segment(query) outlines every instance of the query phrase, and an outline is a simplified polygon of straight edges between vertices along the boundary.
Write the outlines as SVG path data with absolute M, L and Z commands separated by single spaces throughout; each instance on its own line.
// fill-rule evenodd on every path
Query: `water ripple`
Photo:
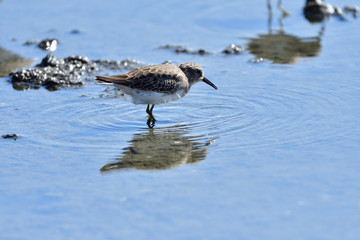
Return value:
M 96 99 L 82 98 L 65 102 L 54 106 L 50 106 L 39 113 L 37 124 L 43 127 L 34 129 L 35 133 L 33 133 L 37 138 L 33 141 L 42 143 L 46 145 L 83 148 L 102 148 L 108 143 L 121 138 L 120 133 L 130 133 L 138 129 L 144 123 L 144 119 L 137 118 L 139 112 L 139 108 L 129 106 L 126 102 L 120 99 L 106 99 L 106 101 L 100 98 Z M 55 123 L 51 125 L 50 121 Z
M 193 125 L 205 132 L 208 131 L 208 134 L 222 138 L 226 138 L 225 144 L 221 144 L 220 148 L 225 149 L 230 149 L 235 147 L 260 149 L 265 148 L 284 148 L 305 145 L 325 144 L 329 141 L 338 141 L 344 135 L 350 135 L 350 128 L 344 128 L 342 132 L 342 123 L 343 119 L 338 119 L 341 115 L 338 111 L 345 111 L 344 106 L 348 105 L 355 100 L 349 98 L 350 96 L 345 93 L 338 90 L 340 86 L 332 89 L 326 88 L 325 90 L 320 83 L 305 87 L 299 87 L 295 86 L 284 88 L 275 85 L 264 88 L 258 87 L 250 87 L 230 93 L 222 93 L 211 96 L 212 103 L 204 103 L 204 106 L 199 106 L 199 103 L 190 104 L 184 113 L 188 119 L 194 119 Z
M 219 139 L 218 145 L 219 149 L 226 149 L 241 148 L 245 149 L 284 148 L 305 145 L 325 144 L 330 141 L 340 141 L 343 135 L 351 136 L 350 127 L 343 127 L 346 120 L 347 103 L 359 101 L 352 98 L 353 94 L 340 91 L 341 86 L 323 88 L 321 83 L 308 86 L 282 86 L 274 84 L 219 91 L 214 94 L 207 91 L 196 91 L 182 100 L 155 107 L 154 115 L 158 120 L 154 128 L 169 127 L 180 124 L 187 124 L 191 130 L 190 135 L 205 135 L 211 138 Z M 123 139 L 126 134 L 130 136 L 142 128 L 146 127 L 146 115 L 144 105 L 138 106 L 122 99 L 114 98 L 101 99 L 79 98 L 55 106 L 51 105 L 39 114 L 37 123 L 47 127 L 37 129 L 37 141 L 44 144 L 57 145 L 69 147 L 96 148 L 100 149 L 111 145 L 114 139 L 127 141 L 129 137 Z M 49 120 L 53 120 L 56 124 L 49 124 Z

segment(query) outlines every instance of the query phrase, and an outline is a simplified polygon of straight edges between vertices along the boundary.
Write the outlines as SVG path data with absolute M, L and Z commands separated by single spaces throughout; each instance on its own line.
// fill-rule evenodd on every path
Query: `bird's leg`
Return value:
M 147 106 L 146 113 L 148 113 L 150 116 L 149 111 L 149 103 Z
M 149 118 L 150 118 L 155 121 L 157 120 L 155 119 L 153 114 L 152 116 L 152 110 L 154 109 L 155 105 L 153 104 L 150 108 L 150 104 L 149 103 L 146 109 L 146 113 L 149 114 Z
M 154 120 L 152 121 L 156 121 L 156 120 L 153 115 L 152 112 L 155 105 L 152 105 L 150 109 L 150 105 L 148 103 L 146 111 L 148 114 L 150 119 Z
M 155 124 L 156 119 L 154 117 L 152 113 L 153 109 L 155 105 L 153 105 L 150 107 L 149 103 L 147 106 L 146 112 L 148 113 L 149 117 L 147 123 L 147 124 L 149 128 L 153 128 Z
M 151 105 L 153 106 L 150 108 L 150 115 L 153 120 L 156 120 L 153 115 L 152 112 L 154 108 L 155 105 Z

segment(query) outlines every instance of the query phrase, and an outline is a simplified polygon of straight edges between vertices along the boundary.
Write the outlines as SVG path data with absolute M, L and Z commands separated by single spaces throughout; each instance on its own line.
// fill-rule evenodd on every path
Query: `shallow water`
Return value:
M 39 63 L 46 53 L 35 46 L 22 46 L 23 42 L 32 39 L 57 38 L 60 42 L 54 56 L 85 55 L 92 59 L 115 59 L 133 58 L 145 64 L 157 64 L 169 60 L 175 64 L 193 60 L 204 67 L 205 76 L 219 87 L 217 91 L 205 84 L 198 82 L 182 100 L 155 106 L 154 114 L 158 121 L 153 129 L 147 128 L 145 106 L 134 105 L 119 93 L 88 80 L 84 87 L 50 92 L 45 89 L 21 91 L 15 91 L 5 77 L 0 80 L 1 135 L 13 132 L 22 136 L 18 140 L 0 138 L 0 239 L 7 239 L 199 239 L 357 239 L 360 233 L 360 174 L 360 114 L 359 51 L 360 21 L 348 15 L 346 22 L 333 18 L 323 24 L 310 24 L 301 14 L 302 3 L 282 2 L 292 15 L 282 20 L 273 0 L 273 15 L 270 26 L 265 0 L 251 2 L 194 1 L 185 4 L 179 1 L 160 1 L 153 3 L 142 1 L 123 2 L 101 1 L 62 1 L 61 5 L 48 5 L 41 1 L 22 2 L 2 1 L 0 7 L 1 47 Z M 205 56 L 175 53 L 158 47 L 166 44 L 183 45 L 195 49 L 205 49 L 213 54 Z M 240 44 L 248 49 L 239 55 L 227 56 L 220 52 L 231 43 Z M 259 56 L 265 60 L 257 64 L 248 62 Z M 343 7 L 344 1 L 331 1 L 334 5 Z M 345 5 L 359 5 L 359 1 L 347 1 Z M 261 51 L 252 51 L 253 42 Z M 119 72 L 105 71 L 101 74 L 115 74 Z M 79 34 L 70 33 L 75 29 Z

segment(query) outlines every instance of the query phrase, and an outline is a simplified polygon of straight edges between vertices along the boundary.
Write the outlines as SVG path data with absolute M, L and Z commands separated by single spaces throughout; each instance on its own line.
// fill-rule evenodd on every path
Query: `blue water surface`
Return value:
M 132 57 L 144 64 L 159 64 L 167 60 L 175 64 L 192 61 L 202 65 L 206 76 L 219 87 L 217 91 L 202 82 L 195 85 L 184 99 L 154 107 L 154 114 L 158 121 L 153 129 L 147 128 L 145 106 L 133 104 L 122 96 L 93 81 L 86 81 L 83 88 L 49 91 L 45 89 L 20 91 L 14 90 L 6 77 L 0 80 L 0 134 L 15 133 L 21 135 L 18 140 L 0 138 L 0 239 L 358 239 L 360 235 L 360 81 L 359 20 L 348 13 L 345 22 L 333 17 L 323 23 L 311 24 L 302 15 L 303 2 L 283 1 L 283 5 L 292 15 L 282 19 L 276 1 L 272 1 L 273 16 L 270 23 L 266 1 L 142 1 L 100 1 L 88 0 L 52 2 L 46 1 L 5 1 L 0 2 L 0 44 L 3 48 L 33 60 L 35 65 L 47 54 L 35 46 L 24 46 L 23 42 L 33 39 L 55 38 L 59 40 L 58 48 L 53 54 L 59 58 L 74 55 L 84 55 L 90 58 L 120 60 Z M 181 45 L 194 49 L 206 49 L 211 55 L 177 54 L 170 50 L 157 48 L 166 44 Z M 232 43 L 241 45 L 247 49 L 240 54 L 228 56 L 220 52 Z M 335 6 L 360 5 L 359 1 L 334 1 Z M 262 49 L 262 53 L 254 54 L 251 43 Z M 122 73 L 109 70 L 102 74 L 117 74 Z M 105 166 L 112 166 L 110 171 L 100 171 Z M 253 63 L 253 58 L 264 59 L 259 63 Z

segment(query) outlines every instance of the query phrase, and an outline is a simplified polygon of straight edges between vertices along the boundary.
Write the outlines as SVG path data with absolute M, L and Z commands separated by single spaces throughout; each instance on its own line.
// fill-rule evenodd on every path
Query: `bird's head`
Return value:
M 195 63 L 183 63 L 179 65 L 179 68 L 184 72 L 187 77 L 189 81 L 189 84 L 192 85 L 196 83 L 197 82 L 202 81 L 213 87 L 214 89 L 218 89 L 217 88 L 211 81 L 204 77 L 202 67 Z

